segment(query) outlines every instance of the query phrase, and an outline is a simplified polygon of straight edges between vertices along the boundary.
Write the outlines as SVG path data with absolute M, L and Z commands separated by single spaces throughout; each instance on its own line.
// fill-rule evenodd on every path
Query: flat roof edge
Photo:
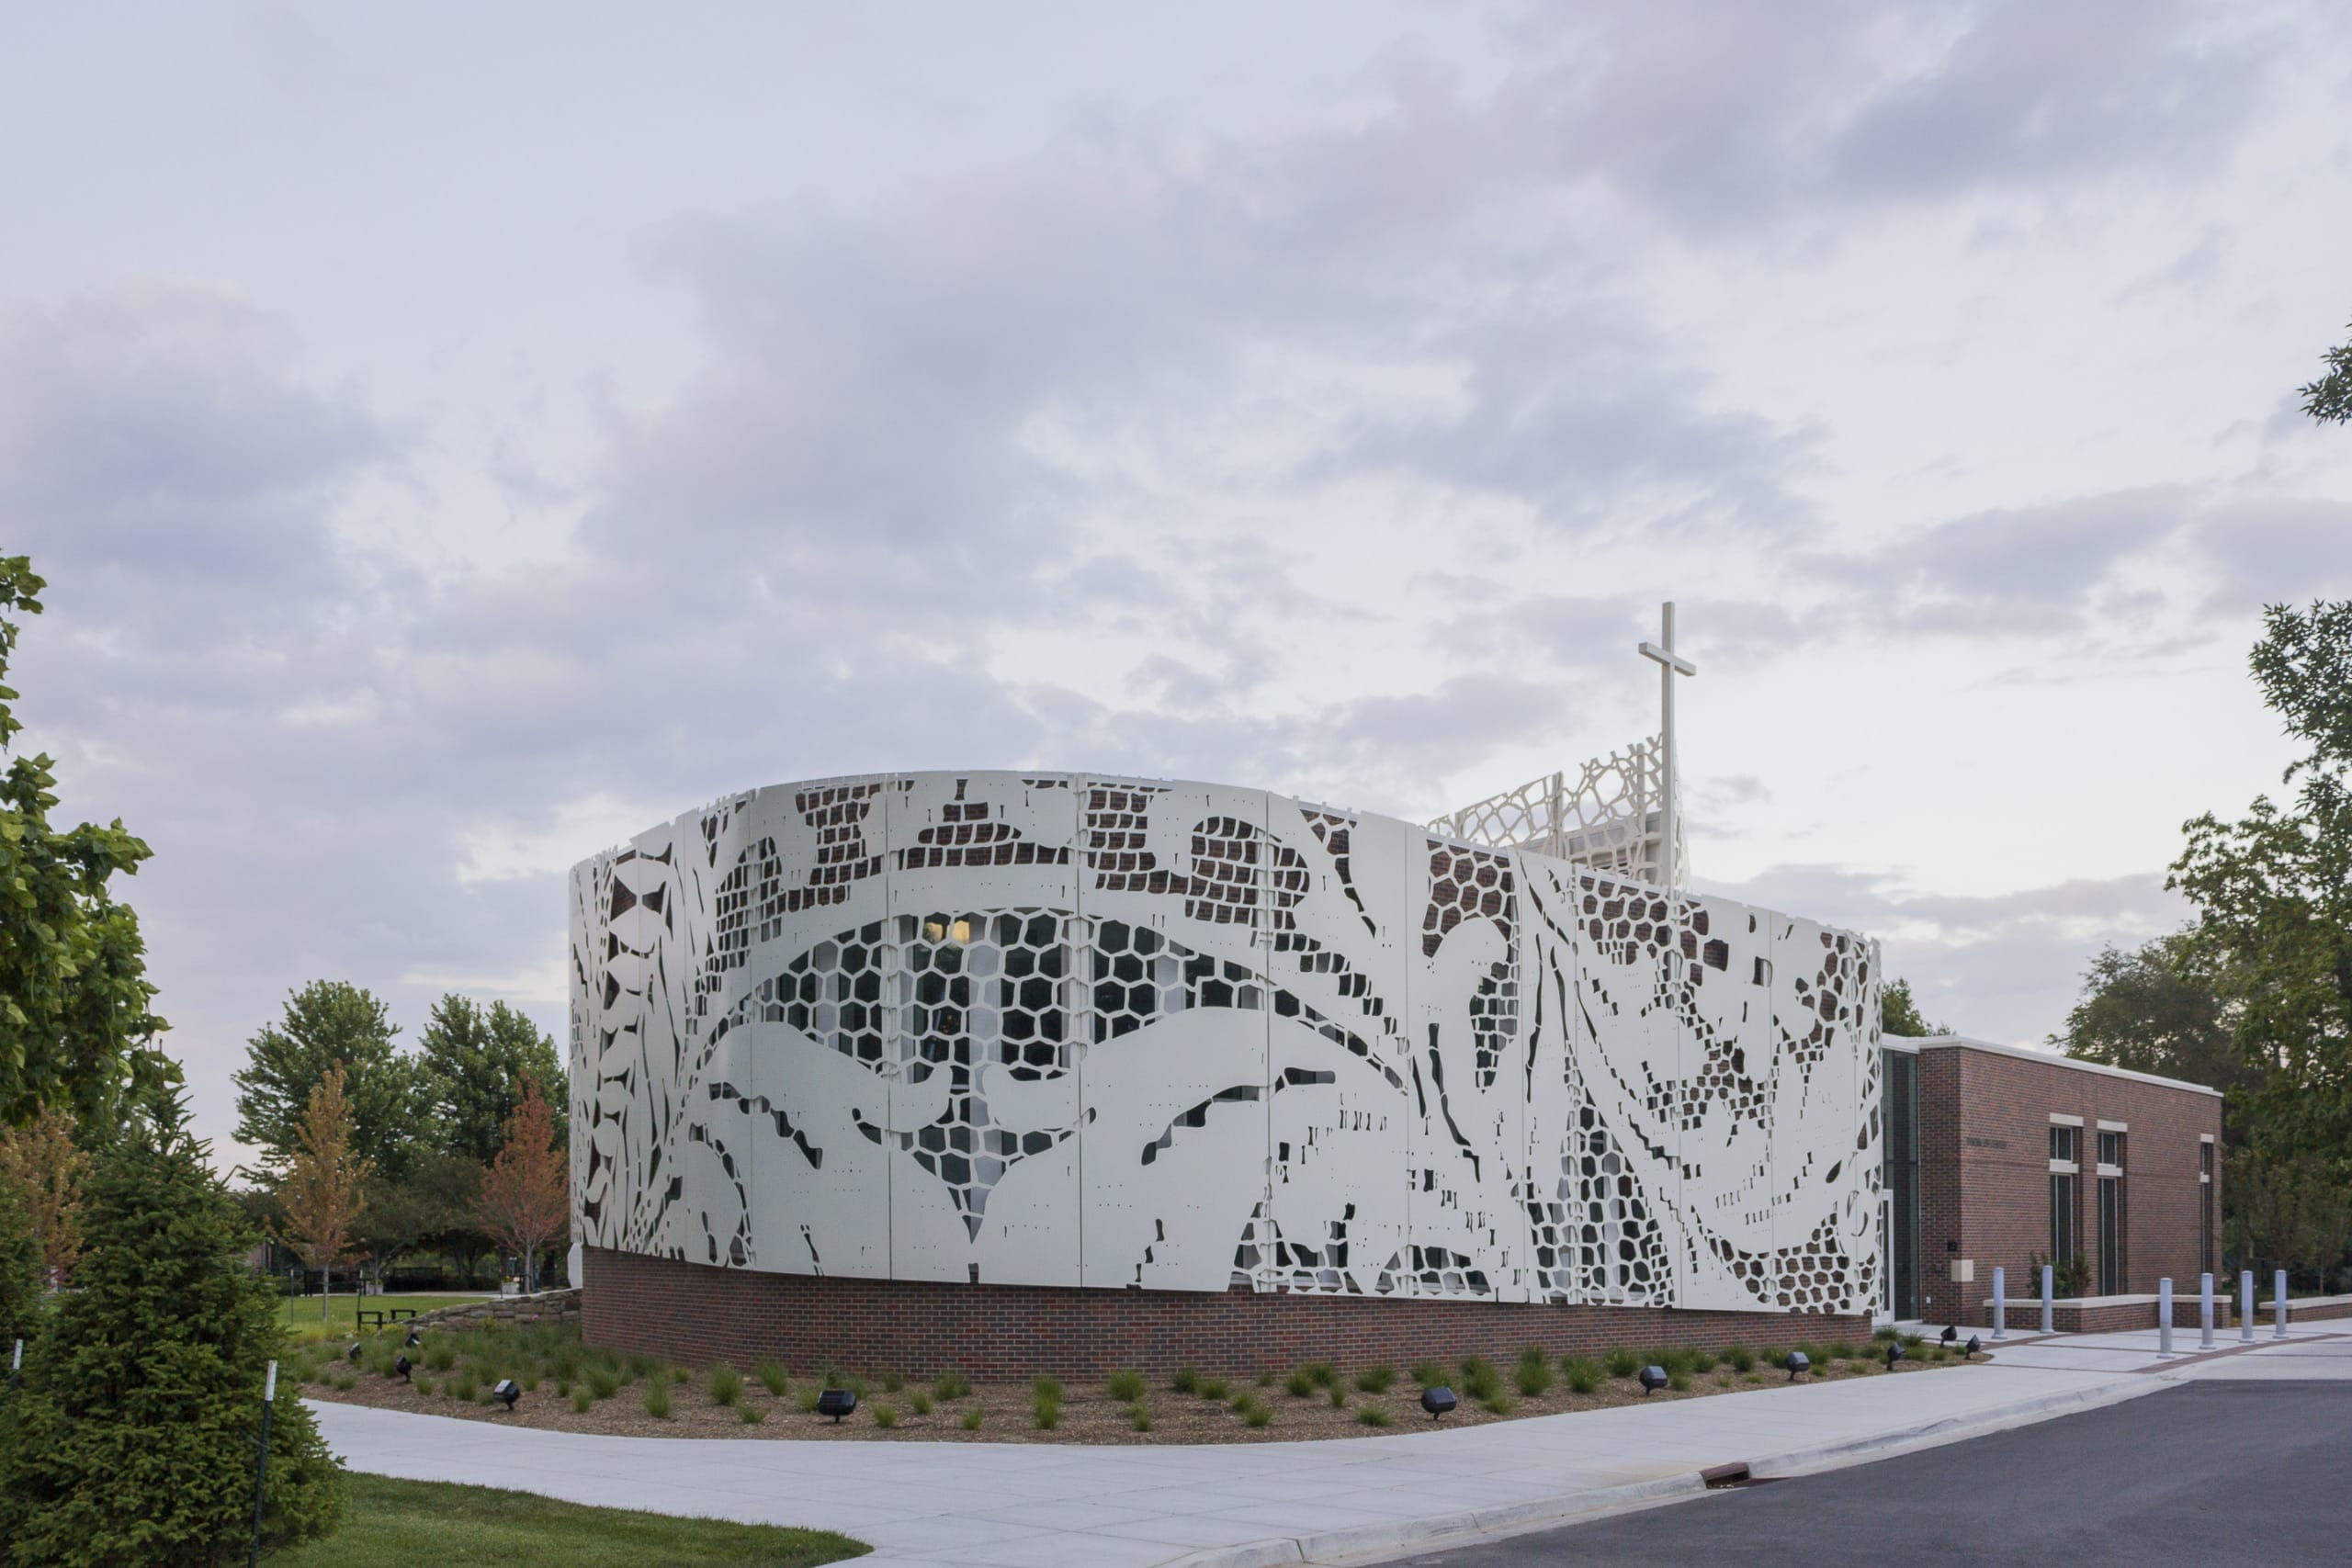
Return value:
M 2222 1090 L 2206 1086 L 2079 1059 L 2036 1048 L 1999 1043 L 1956 1035 L 1920 1037 L 1889 1035 L 1883 1036 L 1883 1043 L 1891 1048 L 1914 1054 L 1931 1049 L 1971 1049 L 2075 1071 L 2080 1071 L 2222 1099 Z

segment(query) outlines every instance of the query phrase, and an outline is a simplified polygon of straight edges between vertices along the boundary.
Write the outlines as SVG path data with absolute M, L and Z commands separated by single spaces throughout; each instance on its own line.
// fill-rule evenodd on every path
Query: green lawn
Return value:
M 803 1568 L 865 1554 L 871 1548 L 832 1532 L 738 1524 L 582 1506 L 518 1493 L 472 1486 L 405 1481 L 356 1473 L 348 1475 L 350 1506 L 344 1527 L 334 1536 L 268 1559 L 278 1568 L 413 1568 L 419 1564 L 497 1564 L 503 1568 Z
M 285 1298 L 279 1304 L 279 1321 L 299 1338 L 345 1337 L 354 1334 L 358 1303 L 354 1296 L 338 1292 L 329 1299 L 330 1314 L 322 1322 L 321 1299 L 316 1296 Z M 388 1306 L 416 1309 L 419 1313 L 484 1299 L 481 1293 L 471 1295 L 398 1294 L 387 1297 L 371 1295 L 365 1299 L 365 1306 L 371 1311 Z

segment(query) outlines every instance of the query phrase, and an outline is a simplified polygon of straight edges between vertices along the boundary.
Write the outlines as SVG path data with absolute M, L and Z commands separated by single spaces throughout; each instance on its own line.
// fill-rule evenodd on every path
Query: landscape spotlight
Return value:
M 1804 1351 L 1792 1351 L 1786 1357 L 1784 1364 L 1790 1375 L 1791 1382 L 1810 1370 L 1811 1363 L 1808 1356 Z
M 409 1357 L 403 1354 L 397 1357 L 393 1366 L 394 1372 L 405 1382 L 410 1382 L 413 1365 Z
M 1971 1359 L 1981 1351 L 1981 1340 L 1977 1336 L 1972 1335 L 1966 1343 L 1965 1349 L 1966 1356 Z
M 1450 1387 L 1438 1386 L 1424 1389 L 1420 1394 L 1419 1404 L 1434 1420 L 1455 1409 L 1458 1403 L 1456 1395 Z
M 1906 1353 L 1899 1339 L 1888 1342 L 1886 1353 L 1887 1367 L 1890 1371 L 1894 1371 L 1897 1363 L 1905 1359 Z
M 855 1410 L 858 1402 L 855 1391 L 845 1389 L 827 1389 L 820 1392 L 816 1412 L 821 1416 L 831 1416 L 838 1426 L 842 1417 Z
M 412 1348 L 421 1347 L 422 1342 L 420 1332 L 413 1326 L 410 1326 L 404 1341 L 405 1346 Z
M 360 1342 L 355 1341 L 349 1345 L 345 1355 L 349 1360 L 356 1363 L 361 1359 L 363 1352 L 363 1348 Z
M 1944 1346 L 1949 1347 L 1954 1344 L 1957 1339 L 1957 1331 L 1956 1326 L 1949 1325 L 1942 1331 L 1940 1341 Z
M 1667 1387 L 1670 1382 L 1669 1375 L 1661 1366 L 1650 1365 L 1641 1369 L 1638 1380 L 1645 1391 L 1645 1398 L 1660 1388 Z
M 492 1392 L 492 1397 L 503 1403 L 506 1409 L 511 1413 L 519 1398 L 522 1391 L 514 1381 L 511 1378 L 501 1380 L 493 1385 Z

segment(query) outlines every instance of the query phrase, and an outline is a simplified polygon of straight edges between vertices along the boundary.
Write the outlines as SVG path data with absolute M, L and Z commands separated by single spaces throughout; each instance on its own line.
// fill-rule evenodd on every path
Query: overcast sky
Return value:
M 1701 674 L 1681 698 L 1694 868 L 1701 885 L 1875 933 L 1935 1018 L 1989 1039 L 2035 1043 L 2061 1022 L 2088 957 L 2184 918 L 2161 885 L 2185 818 L 2273 790 L 2289 752 L 2245 672 L 2263 603 L 2352 593 L 2352 431 L 2312 426 L 2293 395 L 2352 315 L 2352 14 L 2339 4 L 1635 4 L 1179 6 L 203 6 L 17 8 L 0 57 L 0 541 L 52 580 L 15 671 L 28 744 L 58 757 L 68 814 L 125 820 L 157 853 L 130 886 L 202 1130 L 225 1143 L 244 1041 L 305 980 L 345 977 L 388 996 L 409 1040 L 443 988 L 510 998 L 562 1036 L 563 868 L 624 835 L 736 788 L 869 769 L 1028 765 L 1208 777 L 1420 818 L 1609 748 L 1655 727 L 1656 671 L 1632 651 L 1670 596 Z

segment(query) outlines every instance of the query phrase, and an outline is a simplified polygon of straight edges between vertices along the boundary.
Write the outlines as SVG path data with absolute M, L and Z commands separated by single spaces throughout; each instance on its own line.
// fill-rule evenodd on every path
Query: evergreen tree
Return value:
M 386 1005 L 363 988 L 337 981 L 317 981 L 289 995 L 280 1024 L 266 1026 L 250 1040 L 248 1066 L 232 1077 L 238 1089 L 238 1139 L 262 1149 L 262 1164 L 272 1173 L 284 1171 L 300 1147 L 300 1124 L 314 1089 L 333 1066 L 345 1068 L 355 1151 L 387 1179 L 398 1179 L 407 1173 L 418 1121 L 414 1063 L 397 1052 Z
M 521 1012 L 498 1000 L 485 1008 L 466 997 L 448 993 L 436 1003 L 419 1039 L 418 1070 L 429 1138 L 441 1152 L 464 1156 L 476 1164 L 489 1164 L 500 1147 L 505 1124 L 522 1100 L 524 1079 L 534 1077 L 548 1093 L 564 1082 L 563 1067 L 552 1041 Z M 563 1145 L 563 1128 L 558 1126 L 558 1145 Z
M 265 1365 L 282 1353 L 275 1292 L 243 1265 L 254 1236 L 208 1162 L 209 1149 L 187 1131 L 186 1105 L 173 1096 L 133 1119 L 102 1157 L 92 1180 L 79 1288 L 59 1303 L 41 1339 L 28 1349 L 26 1371 L 0 1444 L 0 1551 L 11 1568 L 144 1568 L 162 1563 L 200 1568 L 243 1561 L 250 1538 Z M 282 1379 L 273 1416 L 264 1541 L 275 1547 L 328 1533 L 340 1523 L 344 1502 L 340 1476 L 290 1379 Z

